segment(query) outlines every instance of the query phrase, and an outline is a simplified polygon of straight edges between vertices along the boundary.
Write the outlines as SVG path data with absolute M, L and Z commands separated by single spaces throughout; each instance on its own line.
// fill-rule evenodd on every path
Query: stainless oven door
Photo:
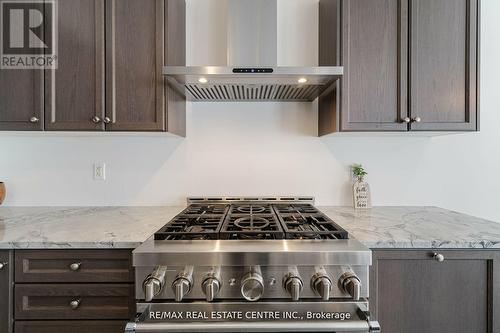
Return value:
M 366 302 L 258 302 L 254 303 L 234 302 L 221 302 L 209 303 L 203 302 L 181 303 L 150 303 L 134 322 L 128 323 L 125 332 L 130 333 L 216 332 L 356 332 L 371 333 L 380 332 L 380 327 L 377 322 L 370 320 Z

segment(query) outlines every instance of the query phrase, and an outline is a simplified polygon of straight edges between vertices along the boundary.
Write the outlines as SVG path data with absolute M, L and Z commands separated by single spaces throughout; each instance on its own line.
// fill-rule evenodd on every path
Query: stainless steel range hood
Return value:
M 343 74 L 343 67 L 281 67 L 277 65 L 277 0 L 228 0 L 227 11 L 227 67 L 209 66 L 168 66 L 163 68 L 163 74 L 167 77 L 169 84 L 192 101 L 314 101 L 317 97 L 330 91 L 334 84 Z

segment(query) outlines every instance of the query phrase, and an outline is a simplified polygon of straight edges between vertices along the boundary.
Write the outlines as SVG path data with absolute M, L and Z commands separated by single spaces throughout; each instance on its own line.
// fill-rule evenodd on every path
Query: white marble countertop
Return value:
M 144 241 L 184 208 L 178 207 L 0 207 L 0 249 L 22 248 L 134 248 Z M 344 228 L 354 237 L 370 248 L 500 248 L 500 223 L 493 222 L 435 207 L 377 207 L 364 211 L 358 211 L 348 207 L 338 207 L 324 206 L 318 208 Z
M 498 223 L 436 207 L 377 207 L 367 210 L 356 210 L 350 207 L 318 207 L 325 213 L 357 239 L 370 248 L 500 248 L 500 223 Z
M 185 207 L 167 207 L 0 207 L 0 248 L 134 248 L 144 241 L 181 211 Z

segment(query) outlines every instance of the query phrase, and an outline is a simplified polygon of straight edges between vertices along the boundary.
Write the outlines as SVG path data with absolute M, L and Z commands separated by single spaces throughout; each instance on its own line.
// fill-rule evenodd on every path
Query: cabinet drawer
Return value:
M 65 282 L 69 283 L 80 282 L 116 283 L 123 282 L 133 282 L 134 280 L 130 250 L 39 250 L 35 251 L 29 250 L 20 250 L 15 252 L 15 275 L 16 283 Z
M 132 317 L 135 311 L 134 288 L 132 284 L 35 284 L 15 285 L 15 319 L 39 319 L 43 320 L 62 319 L 121 319 L 126 320 Z
M 95 333 L 123 333 L 127 321 L 17 321 L 15 324 L 15 329 L 16 333 L 88 333 L 90 332 Z

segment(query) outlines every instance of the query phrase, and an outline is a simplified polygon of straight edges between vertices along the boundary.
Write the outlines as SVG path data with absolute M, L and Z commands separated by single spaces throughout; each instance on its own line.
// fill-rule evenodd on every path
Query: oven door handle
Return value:
M 203 322 L 183 323 L 165 322 L 149 323 L 131 322 L 126 325 L 125 333 L 176 333 L 199 332 L 296 332 L 353 332 L 376 333 L 380 332 L 380 327 L 376 321 L 358 320 L 356 321 L 296 321 L 232 322 Z

